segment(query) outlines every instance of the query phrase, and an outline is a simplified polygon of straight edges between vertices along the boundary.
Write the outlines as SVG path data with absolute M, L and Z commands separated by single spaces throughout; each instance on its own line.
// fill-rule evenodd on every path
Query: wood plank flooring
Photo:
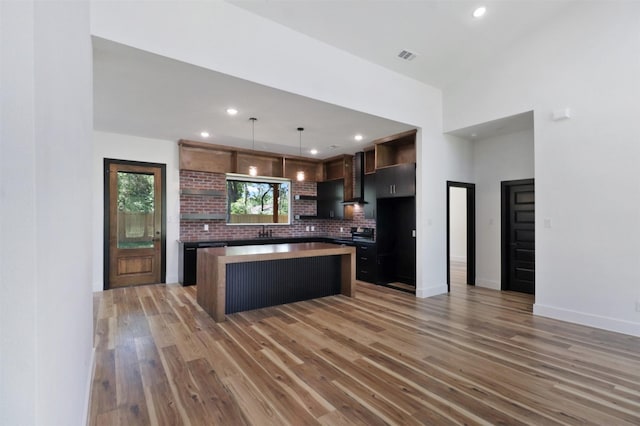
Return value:
M 225 323 L 216 324 L 196 303 L 196 288 L 173 285 L 156 285 L 105 291 L 94 295 L 96 360 L 89 425 L 348 425 L 546 424 L 640 425 L 640 339 L 623 335 L 532 316 L 532 296 L 465 286 L 458 270 L 453 276 L 452 293 L 421 300 L 408 293 L 358 282 L 356 299 L 337 296 L 230 315 Z

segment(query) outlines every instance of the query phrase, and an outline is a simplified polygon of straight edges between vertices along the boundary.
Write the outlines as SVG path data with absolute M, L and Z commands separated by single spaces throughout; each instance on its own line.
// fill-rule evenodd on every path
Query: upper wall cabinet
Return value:
M 222 149 L 213 145 L 209 146 L 206 144 L 193 143 L 181 140 L 179 143 L 179 162 L 181 170 L 187 170 L 208 172 L 215 173 L 225 173 L 234 172 L 236 159 L 236 155 L 234 151 Z
M 415 163 L 406 163 L 377 170 L 375 177 L 376 187 L 376 198 L 382 198 L 409 197 L 415 196 L 416 187 L 415 178 Z
M 298 171 L 305 171 L 305 180 L 314 181 L 322 180 L 322 163 L 316 160 L 303 158 L 281 156 L 271 153 L 239 149 L 231 147 L 184 140 L 179 140 L 180 169 L 216 173 L 231 173 L 248 174 L 251 166 L 256 167 L 259 176 L 276 177 L 283 177 L 294 179 Z
M 415 196 L 416 186 L 415 177 L 416 179 L 416 146 L 415 142 L 417 130 L 412 130 L 376 141 L 375 148 L 375 166 L 376 198 L 408 197 Z M 367 157 L 365 157 L 365 166 L 366 162 Z
M 416 163 L 416 129 L 410 131 L 395 135 L 376 141 L 375 148 L 375 168 L 378 169 L 401 164 Z

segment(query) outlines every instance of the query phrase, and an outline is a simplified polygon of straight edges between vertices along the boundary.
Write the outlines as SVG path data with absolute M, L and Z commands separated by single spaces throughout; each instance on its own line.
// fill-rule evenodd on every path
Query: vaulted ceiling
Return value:
M 255 149 L 293 155 L 300 154 L 300 135 L 295 128 L 302 126 L 302 155 L 308 156 L 311 148 L 318 149 L 318 158 L 356 152 L 376 139 L 410 129 L 410 125 L 381 118 L 274 89 L 97 38 L 94 42 L 94 94 L 96 130 L 167 140 L 190 139 L 248 148 L 254 147 L 250 117 L 255 117 Z M 480 65 L 490 63 L 493 57 L 568 9 L 572 1 L 486 0 L 487 14 L 480 20 L 470 16 L 479 2 L 450 0 L 432 1 L 382 0 L 378 1 L 322 1 L 318 0 L 240 1 L 229 1 L 244 9 L 409 77 L 443 89 Z M 411 61 L 397 56 L 403 49 L 416 55 Z M 236 117 L 228 116 L 225 111 L 231 105 L 240 111 Z M 509 127 L 508 122 L 483 128 L 485 138 L 487 129 Z M 456 135 L 467 137 L 476 130 L 468 129 Z M 353 140 L 356 133 L 365 136 L 361 142 Z M 210 138 L 201 137 L 200 131 L 210 132 Z

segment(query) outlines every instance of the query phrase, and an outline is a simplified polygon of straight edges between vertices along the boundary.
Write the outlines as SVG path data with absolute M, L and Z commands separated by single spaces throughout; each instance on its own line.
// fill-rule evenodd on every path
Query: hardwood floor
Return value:
M 403 424 L 553 424 L 640 425 L 640 338 L 531 316 L 533 296 L 465 286 L 456 278 L 450 294 L 423 299 L 398 291 L 359 282 L 355 299 L 337 296 L 230 315 L 225 323 L 216 324 L 195 302 L 195 287 L 158 285 L 112 290 L 95 294 L 96 356 L 89 425 L 204 425 Z

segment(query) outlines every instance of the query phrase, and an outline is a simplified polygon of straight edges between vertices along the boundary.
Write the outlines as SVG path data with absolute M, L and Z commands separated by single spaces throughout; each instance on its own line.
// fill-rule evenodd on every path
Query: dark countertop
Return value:
M 205 248 L 203 253 L 219 257 L 224 257 L 228 263 L 235 262 L 241 262 L 261 260 L 271 260 L 275 258 L 279 258 L 319 256 L 341 254 L 354 254 L 354 248 L 341 246 L 336 244 L 317 242 L 308 242 L 306 243 L 288 243 L 223 247 Z
M 248 239 L 226 240 L 214 240 L 192 241 L 178 241 L 186 247 L 190 247 L 203 248 L 211 245 L 216 246 L 237 246 L 256 245 L 298 243 L 315 242 L 339 244 L 347 244 L 351 245 L 360 244 L 375 244 L 375 241 L 354 241 L 348 237 L 316 236 L 311 236 L 307 237 L 269 237 Z

